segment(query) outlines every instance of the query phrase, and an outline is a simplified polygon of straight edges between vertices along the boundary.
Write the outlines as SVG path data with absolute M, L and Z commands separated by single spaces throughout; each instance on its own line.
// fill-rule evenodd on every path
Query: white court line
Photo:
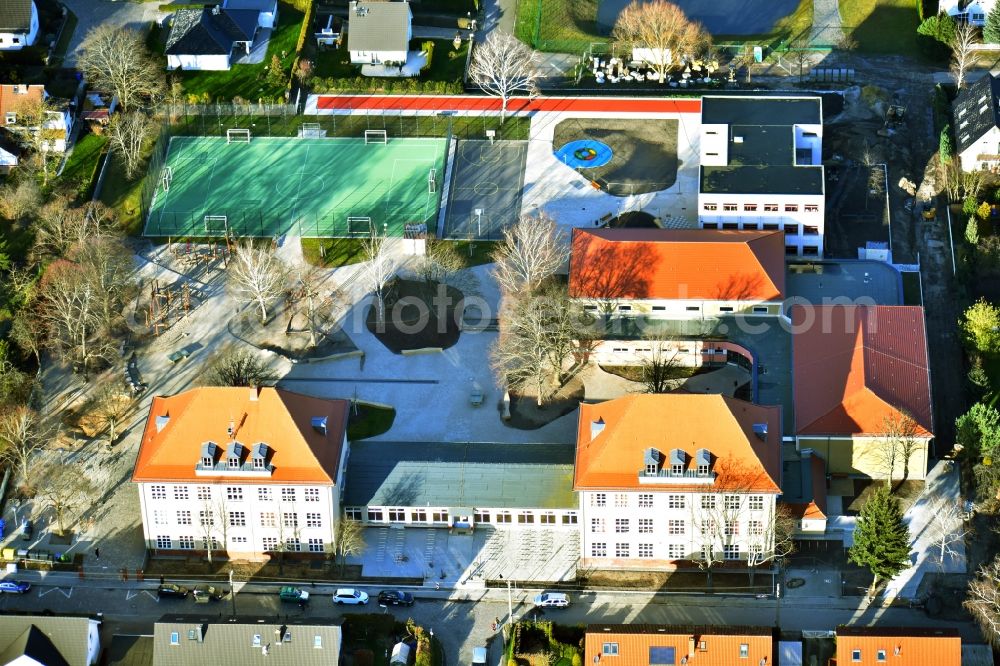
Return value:
M 142 594 L 145 594 L 159 603 L 159 597 L 151 592 L 147 590 L 126 590 L 126 601 L 130 600 Z
M 44 592 L 40 590 L 38 596 L 40 598 L 54 591 L 58 591 L 67 599 L 71 597 L 74 588 L 70 587 L 68 590 L 68 592 L 59 587 L 54 587 Z

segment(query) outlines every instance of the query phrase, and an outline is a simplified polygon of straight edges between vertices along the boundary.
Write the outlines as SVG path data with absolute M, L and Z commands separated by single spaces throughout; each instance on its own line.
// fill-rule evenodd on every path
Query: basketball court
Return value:
M 366 235 L 372 230 L 400 237 L 406 224 L 426 224 L 433 230 L 439 209 L 447 140 L 431 138 L 387 138 L 384 132 L 375 131 L 358 138 L 252 138 L 247 130 L 230 130 L 230 137 L 173 137 L 145 227 L 146 236 L 168 236 L 221 237 L 225 235 L 270 237 L 284 235 L 319 237 Z
M 503 229 L 516 221 L 520 213 L 527 149 L 526 141 L 458 140 L 456 148 L 443 236 L 449 238 L 500 238 Z

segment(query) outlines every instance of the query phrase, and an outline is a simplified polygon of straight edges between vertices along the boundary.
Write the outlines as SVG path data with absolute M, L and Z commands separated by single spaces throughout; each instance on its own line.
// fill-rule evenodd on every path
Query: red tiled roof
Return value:
M 777 301 L 783 298 L 785 287 L 784 237 L 782 233 L 770 231 L 627 229 L 577 230 L 573 230 L 569 288 L 570 296 L 580 298 L 683 299 L 746 301 Z
M 684 657 L 693 666 L 773 665 L 773 637 L 771 629 L 760 627 L 720 626 L 604 625 L 588 625 L 585 637 L 585 664 L 599 664 L 603 666 L 648 666 L 652 663 L 665 663 L 672 648 L 674 663 L 681 664 Z M 608 656 L 604 654 L 604 643 L 616 643 L 617 656 Z M 658 648 L 659 662 L 653 662 L 651 652 Z M 747 645 L 747 656 L 741 658 L 742 645 Z
M 9 111 L 18 111 L 18 107 L 28 102 L 36 102 L 44 97 L 44 85 L 30 85 L 0 84 L 0 114 L 4 114 Z M 15 87 L 20 91 L 15 93 Z
M 801 519 L 826 519 L 826 515 L 817 505 L 813 500 L 807 503 L 784 503 L 788 508 L 794 518 Z
M 918 436 L 931 436 L 932 422 L 930 383 L 923 308 L 911 306 L 810 306 L 792 307 L 795 419 L 796 433 L 800 435 L 839 435 L 878 434 L 884 431 L 886 419 L 908 414 L 916 422 Z
M 844 666 L 857 664 L 861 666 L 882 666 L 886 664 L 893 666 L 961 666 L 961 639 L 958 630 L 952 628 L 868 627 L 842 626 L 837 628 L 837 663 Z M 854 650 L 860 650 L 860 661 L 854 661 Z M 879 661 L 879 650 L 885 650 L 885 659 Z
M 781 425 L 780 408 L 756 405 L 726 396 L 676 393 L 672 394 L 633 394 L 600 403 L 581 405 L 578 426 L 574 489 L 643 489 L 701 491 L 707 486 L 700 484 L 640 485 L 639 478 L 646 449 L 653 448 L 668 457 L 672 449 L 682 449 L 692 467 L 698 450 L 704 448 L 712 454 L 713 470 L 718 476 L 712 488 L 716 490 L 737 490 L 777 493 L 780 462 Z M 754 424 L 767 424 L 766 442 L 753 432 Z M 604 428 L 592 439 L 592 424 L 603 420 Z
M 249 448 L 260 441 L 266 443 L 272 452 L 273 474 L 254 479 L 254 483 L 336 483 L 348 416 L 348 401 L 316 398 L 273 388 L 260 388 L 203 387 L 189 390 L 171 397 L 154 397 L 149 413 L 132 478 L 134 482 L 157 481 L 197 481 L 206 483 L 239 480 L 246 482 L 247 476 L 230 477 L 220 474 L 196 476 L 195 467 L 200 458 L 202 444 L 211 440 L 224 449 L 235 439 Z M 327 417 L 326 436 L 311 427 L 312 417 Z M 235 427 L 233 437 L 227 433 L 231 422 Z M 158 431 L 157 420 L 168 417 Z

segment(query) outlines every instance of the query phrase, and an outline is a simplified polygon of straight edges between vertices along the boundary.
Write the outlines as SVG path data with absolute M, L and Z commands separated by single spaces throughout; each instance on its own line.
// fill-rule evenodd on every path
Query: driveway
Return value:
M 80 44 L 91 29 L 99 25 L 108 24 L 142 31 L 144 34 L 151 22 L 160 20 L 167 14 L 158 10 L 159 3 L 153 2 L 112 2 L 105 0 L 64 0 L 64 4 L 78 17 L 78 23 L 69 45 L 63 65 L 69 67 L 75 66 L 80 50 Z

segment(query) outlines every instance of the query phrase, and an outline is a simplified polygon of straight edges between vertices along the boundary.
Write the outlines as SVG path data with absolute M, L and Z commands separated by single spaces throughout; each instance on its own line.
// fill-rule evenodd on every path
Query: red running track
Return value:
M 508 112 L 518 114 L 538 112 L 601 112 L 624 113 L 701 113 L 701 99 L 647 98 L 596 97 L 538 97 L 531 99 L 520 97 L 509 100 Z M 498 98 L 482 96 L 378 95 L 317 95 L 317 110 L 385 110 L 419 112 L 501 112 L 501 102 Z

